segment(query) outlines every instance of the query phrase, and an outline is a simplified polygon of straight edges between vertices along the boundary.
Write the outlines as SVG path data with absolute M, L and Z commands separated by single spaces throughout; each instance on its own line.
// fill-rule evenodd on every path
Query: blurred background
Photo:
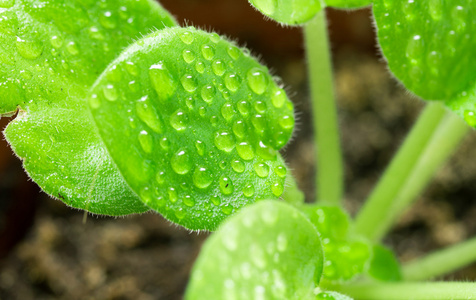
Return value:
M 207 234 L 196 234 L 170 224 L 157 214 L 148 214 L 118 218 L 88 216 L 83 223 L 84 213 L 67 207 L 61 202 L 47 197 L 25 174 L 19 161 L 2 138 L 0 142 L 0 299 L 181 299 L 186 286 L 190 269 Z M 343 11 L 328 9 L 330 40 L 331 40 L 342 142 L 344 149 L 346 190 L 345 204 L 351 214 L 355 214 L 401 143 L 422 107 L 422 102 L 409 94 L 390 76 L 376 44 L 370 9 Z M 295 105 L 298 123 L 293 142 L 283 152 L 309 202 L 314 197 L 314 148 L 310 123 L 307 77 L 301 29 L 295 28 L 284 28 L 271 21 L 267 21 L 244 0 L 161 0 L 162 4 L 182 23 L 218 32 L 246 46 L 283 80 Z M 411 210 L 406 213 L 386 240 L 387 244 L 395 250 L 402 261 L 407 261 L 433 250 L 444 247 L 476 235 L 476 166 L 472 159 L 476 154 L 476 137 L 473 131 L 464 141 L 457 153 L 438 173 L 433 182 Z M 476 280 L 476 263 L 444 279 Z M 2 130 L 11 119 L 2 118 L 0 124 Z

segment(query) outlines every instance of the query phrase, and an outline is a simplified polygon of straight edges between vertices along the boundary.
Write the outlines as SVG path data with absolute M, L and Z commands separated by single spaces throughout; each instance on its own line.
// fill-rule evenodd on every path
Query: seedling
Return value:
M 353 220 L 341 209 L 342 169 L 324 11 L 325 6 L 352 8 L 369 5 L 371 1 L 339 1 L 249 0 L 265 16 L 287 25 L 302 25 L 305 32 L 314 115 L 319 171 L 316 182 L 318 197 L 316 204 L 306 204 L 278 151 L 290 140 L 294 125 L 293 105 L 269 73 L 248 51 L 218 35 L 191 27 L 181 28 L 161 6 L 151 0 L 127 1 L 62 0 L 41 2 L 30 0 L 0 0 L 0 114 L 5 115 L 19 114 L 5 129 L 5 136 L 30 176 L 47 193 L 73 207 L 96 213 L 116 216 L 155 210 L 171 221 L 193 230 L 218 230 L 205 244 L 194 268 L 185 299 L 437 299 L 476 299 L 476 285 L 472 283 L 413 283 L 450 272 L 476 259 L 474 239 L 406 265 L 401 266 L 391 251 L 380 244 L 381 239 L 402 212 L 422 190 L 437 168 L 456 147 L 469 128 L 461 119 L 475 127 L 476 72 L 476 44 L 471 35 L 476 29 L 476 21 L 472 18 L 476 5 L 471 1 L 372 1 L 380 45 L 392 72 L 410 91 L 426 100 L 440 100 L 429 104 L 357 217 Z M 441 102 L 456 113 L 446 111 Z

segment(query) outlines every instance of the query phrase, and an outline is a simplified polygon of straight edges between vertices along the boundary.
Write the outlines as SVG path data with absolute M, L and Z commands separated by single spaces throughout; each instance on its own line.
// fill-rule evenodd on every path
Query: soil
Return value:
M 91 216 L 65 206 L 62 202 L 49 198 L 27 177 L 6 143 L 2 141 L 0 148 L 0 299 L 8 300 L 49 299 L 162 299 L 167 300 L 182 299 L 191 267 L 208 233 L 193 233 L 169 223 L 158 214 L 150 213 L 119 218 Z M 370 11 L 345 12 L 329 10 L 331 39 L 333 47 L 336 86 L 342 142 L 345 162 L 345 205 L 351 214 L 356 213 L 400 145 L 423 105 L 421 101 L 404 90 L 389 74 L 375 47 L 374 35 L 369 17 Z M 262 53 L 262 59 L 285 83 L 295 104 L 299 122 L 292 143 L 282 151 L 308 201 L 314 200 L 315 190 L 314 183 L 315 165 L 306 74 L 301 35 L 298 29 L 282 28 L 271 22 L 267 22 L 243 0 L 163 0 L 164 6 L 174 13 L 178 20 L 186 19 L 195 25 L 213 29 L 247 43 L 254 53 Z M 408 261 L 423 254 L 458 242 L 476 235 L 476 166 L 471 159 L 476 153 L 476 135 L 471 132 L 453 157 L 436 175 L 432 183 L 411 209 L 404 214 L 385 242 L 396 251 L 401 261 Z M 476 263 L 444 278 L 459 280 L 476 280 Z M 2 129 L 10 119 L 3 118 L 1 122 Z

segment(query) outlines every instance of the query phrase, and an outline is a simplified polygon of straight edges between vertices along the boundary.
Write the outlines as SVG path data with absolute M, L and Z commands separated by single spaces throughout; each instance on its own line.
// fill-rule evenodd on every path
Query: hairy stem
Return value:
M 316 177 L 317 195 L 318 201 L 328 204 L 339 204 L 341 200 L 343 187 L 343 175 L 342 158 L 339 135 L 336 107 L 334 98 L 334 90 L 331 57 L 329 50 L 325 10 L 322 10 L 314 19 L 305 25 L 304 29 L 305 43 L 309 68 L 309 80 L 312 104 L 314 134 L 317 147 L 315 155 L 318 168 Z
M 414 281 L 430 279 L 442 275 L 449 273 L 476 261 L 476 237 L 469 240 L 455 245 L 448 248 L 437 251 L 424 257 L 408 263 L 403 266 L 402 271 L 404 279 L 408 281 Z
M 437 103 L 431 103 L 427 105 L 396 155 L 359 213 L 356 218 L 355 225 L 356 232 L 374 240 L 378 239 L 381 234 L 379 226 L 385 222 L 392 210 L 394 201 L 407 182 L 407 178 L 416 167 L 418 161 L 445 114 L 445 110 L 441 104 Z
M 376 300 L 424 300 L 436 300 L 459 299 L 476 299 L 476 283 L 468 282 L 435 282 L 421 283 L 404 282 L 400 283 L 374 283 L 352 284 L 348 284 L 340 286 L 333 286 L 332 289 L 350 296 L 355 299 Z

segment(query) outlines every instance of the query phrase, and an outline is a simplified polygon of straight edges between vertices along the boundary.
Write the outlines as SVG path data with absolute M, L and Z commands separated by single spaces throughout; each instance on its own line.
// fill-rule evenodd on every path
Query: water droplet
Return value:
M 284 233 L 280 233 L 277 238 L 277 250 L 281 252 L 282 252 L 286 251 L 288 244 L 288 240 L 285 234 Z
M 213 180 L 211 172 L 206 168 L 204 167 L 199 167 L 195 169 L 193 176 L 193 180 L 194 184 L 197 188 L 204 189 L 208 187 L 209 187 Z
M 266 122 L 263 116 L 259 114 L 258 115 L 254 115 L 252 118 L 252 123 L 256 131 L 261 134 L 264 133 L 264 132 L 266 128 Z
M 97 94 L 93 94 L 89 97 L 89 101 L 88 101 L 91 108 L 95 109 L 99 108 L 101 103 L 100 102 L 99 98 L 98 98 Z
M 192 50 L 186 49 L 182 51 L 182 56 L 185 62 L 189 64 L 193 62 L 195 59 L 195 55 Z
M 266 160 L 273 160 L 275 159 L 277 154 L 276 150 L 266 145 L 261 141 L 258 143 L 258 147 L 256 149 L 256 154 L 260 157 Z
M 264 102 L 260 101 L 256 101 L 254 104 L 254 107 L 257 112 L 261 113 L 265 113 L 266 111 L 266 104 Z
M 234 171 L 238 173 L 243 173 L 245 169 L 245 165 L 242 161 L 238 160 L 233 160 L 231 163 L 231 165 Z
M 72 42 L 69 42 L 66 46 L 67 51 L 71 54 L 73 55 L 77 55 L 79 54 L 79 50 L 77 45 L 74 41 L 70 41 Z
M 169 148 L 170 144 L 169 140 L 165 137 L 163 137 L 160 141 L 160 147 L 165 151 L 167 151 Z
M 282 128 L 285 129 L 291 129 L 294 127 L 295 121 L 293 116 L 291 115 L 284 115 L 279 119 L 279 123 Z
M 219 184 L 220 190 L 224 195 L 228 195 L 232 193 L 234 189 L 233 183 L 232 182 L 228 177 L 222 176 L 219 181 Z
M 210 36 L 210 40 L 214 43 L 218 43 L 220 41 L 220 37 L 217 33 L 213 32 L 208 36 Z
M 192 44 L 194 40 L 194 37 L 191 32 L 187 31 L 186 31 L 182 33 L 181 32 L 180 39 L 186 44 Z
M 159 116 L 156 111 L 155 109 L 148 100 L 148 96 L 143 96 L 136 104 L 136 110 L 138 115 L 141 120 L 145 123 L 153 130 L 158 133 L 162 133 L 162 128 L 163 126 Z
M 428 4 L 428 9 L 433 20 L 439 20 L 442 18 L 443 12 L 443 0 L 430 0 Z
M 17 37 L 16 43 L 16 47 L 18 51 L 21 56 L 27 59 L 31 59 L 32 60 L 37 58 L 42 54 L 43 50 L 43 45 L 37 41 L 30 41 L 24 40 L 19 37 Z
M 222 206 L 221 207 L 222 212 L 227 215 L 230 215 L 233 211 L 233 206 L 230 204 L 228 203 Z
M 421 56 L 424 51 L 424 45 L 420 35 L 414 35 L 412 39 L 408 42 L 406 50 L 406 56 L 410 61 L 413 64 L 417 64 Z
M 221 199 L 217 196 L 213 196 L 212 198 L 211 196 L 211 201 L 215 206 L 219 206 L 221 203 Z
M 268 176 L 269 174 L 269 167 L 266 163 L 262 162 L 255 162 L 254 165 L 254 169 L 256 173 L 259 177 L 264 178 Z
M 159 171 L 156 175 L 156 180 L 159 185 L 163 185 L 165 183 L 166 175 L 165 177 L 165 172 L 161 171 Z
M 234 92 L 238 90 L 241 84 L 241 79 L 237 74 L 233 73 L 228 73 L 225 77 L 224 82 L 225 80 L 225 85 L 230 91 Z
M 178 131 L 182 131 L 186 129 L 188 124 L 189 119 L 186 113 L 180 109 L 171 115 L 170 119 L 170 123 L 173 128 Z
M 163 101 L 171 97 L 175 92 L 177 86 L 174 78 L 171 74 L 166 67 L 162 61 L 158 63 L 153 65 L 149 69 L 149 75 L 152 85 L 156 91 L 159 99 Z
M 283 89 L 278 89 L 274 94 L 272 97 L 272 103 L 275 108 L 281 108 L 286 101 L 286 95 Z
M 208 103 L 211 103 L 213 100 L 216 94 L 216 90 L 214 86 L 210 85 L 205 85 L 201 90 L 201 96 L 204 101 Z
M 99 20 L 99 21 L 104 28 L 111 29 L 115 28 L 117 25 L 117 23 L 115 19 L 110 11 L 106 11 L 104 14 L 100 15 Z
M 236 60 L 240 57 L 241 53 L 241 52 L 237 47 L 233 46 L 229 46 L 227 49 L 227 52 L 230 57 L 235 60 Z
M 220 150 L 227 152 L 231 152 L 235 147 L 235 140 L 233 136 L 230 132 L 223 130 L 215 133 L 215 137 L 214 142 L 216 147 Z
M 148 203 L 150 203 L 152 199 L 152 191 L 148 188 L 150 187 L 143 187 L 140 192 L 140 196 L 141 200 L 142 201 L 147 204 Z
M 193 199 L 190 195 L 186 195 L 183 200 L 183 202 L 186 206 L 191 207 L 193 207 L 195 205 L 195 201 Z
M 10 8 L 15 4 L 15 0 L 0 0 L 0 7 L 3 8 Z
M 248 197 L 249 198 L 253 196 L 255 191 L 254 186 L 250 184 L 249 184 L 245 186 L 243 190 L 243 195 L 244 193 L 245 197 Z
M 137 76 L 139 74 L 138 67 L 133 63 L 135 62 L 128 61 L 130 62 L 126 62 L 125 66 L 126 70 L 129 74 L 133 76 Z
M 226 121 L 228 121 L 232 120 L 235 114 L 235 111 L 232 104 L 230 103 L 225 103 L 222 107 L 221 109 L 221 113 L 223 117 Z
M 240 120 L 239 120 L 234 123 L 232 128 L 235 135 L 239 138 L 244 138 L 246 135 L 247 129 L 246 131 L 246 126 L 244 122 Z
M 181 149 L 175 153 L 171 159 L 171 165 L 173 170 L 178 174 L 182 175 L 186 174 L 190 171 L 191 167 L 191 162 L 190 157 L 187 151 L 183 149 Z
M 203 74 L 205 70 L 205 64 L 201 61 L 197 61 L 195 65 L 195 70 L 200 73 Z
M 153 148 L 153 143 L 152 138 L 147 131 L 144 130 L 139 133 L 139 137 L 138 138 L 141 146 L 145 153 L 151 153 Z
M 200 107 L 199 110 L 199 114 L 202 118 L 203 117 L 206 115 L 206 108 L 204 107 Z
M 118 93 L 115 87 L 111 84 L 107 84 L 107 85 L 103 87 L 103 93 L 105 98 L 110 101 L 114 101 L 118 99 Z
M 63 38 L 59 36 L 55 35 L 51 37 L 50 42 L 53 47 L 57 49 L 61 48 L 63 44 Z
M 225 72 L 226 69 L 224 63 L 220 60 L 215 60 L 212 64 L 212 69 L 215 75 L 220 76 L 222 76 Z
M 189 74 L 186 74 L 182 76 L 181 81 L 183 88 L 190 93 L 195 91 L 197 88 L 197 84 L 194 77 L 193 76 Z
M 238 110 L 241 114 L 242 116 L 247 117 L 250 111 L 250 104 L 246 101 L 239 101 L 237 105 Z
M 237 145 L 236 144 L 236 149 L 240 157 L 245 160 L 249 160 L 253 159 L 255 154 L 254 153 L 253 147 L 247 142 L 242 142 Z
M 201 156 L 203 156 L 205 153 L 205 146 L 203 142 L 198 140 L 195 142 L 195 146 L 197 150 L 197 153 Z
M 181 207 L 180 207 L 175 210 L 175 216 L 179 219 L 183 219 L 186 215 L 186 211 Z
M 277 197 L 279 197 L 283 194 L 284 190 L 284 186 L 279 182 L 276 182 L 271 186 L 271 190 L 273 194 Z
M 247 82 L 252 91 L 259 95 L 263 94 L 265 92 L 268 85 L 268 79 L 266 75 L 261 69 L 257 68 L 253 68 L 248 71 L 247 76 Z
M 203 58 L 205 58 L 207 60 L 212 60 L 215 55 L 215 51 L 214 47 L 205 44 L 201 46 L 201 51 Z
M 95 26 L 93 26 L 89 28 L 89 33 L 92 39 L 100 40 L 104 40 L 105 37 L 104 36 L 100 30 Z
M 287 174 L 287 170 L 284 166 L 280 165 L 276 167 L 275 166 L 274 172 L 281 178 L 285 178 Z
M 472 127 L 476 127 L 476 113 L 473 111 L 469 110 L 465 110 L 464 113 L 464 120 Z
M 210 119 L 210 124 L 215 127 L 218 123 L 218 121 L 219 121 L 217 116 L 212 116 Z

